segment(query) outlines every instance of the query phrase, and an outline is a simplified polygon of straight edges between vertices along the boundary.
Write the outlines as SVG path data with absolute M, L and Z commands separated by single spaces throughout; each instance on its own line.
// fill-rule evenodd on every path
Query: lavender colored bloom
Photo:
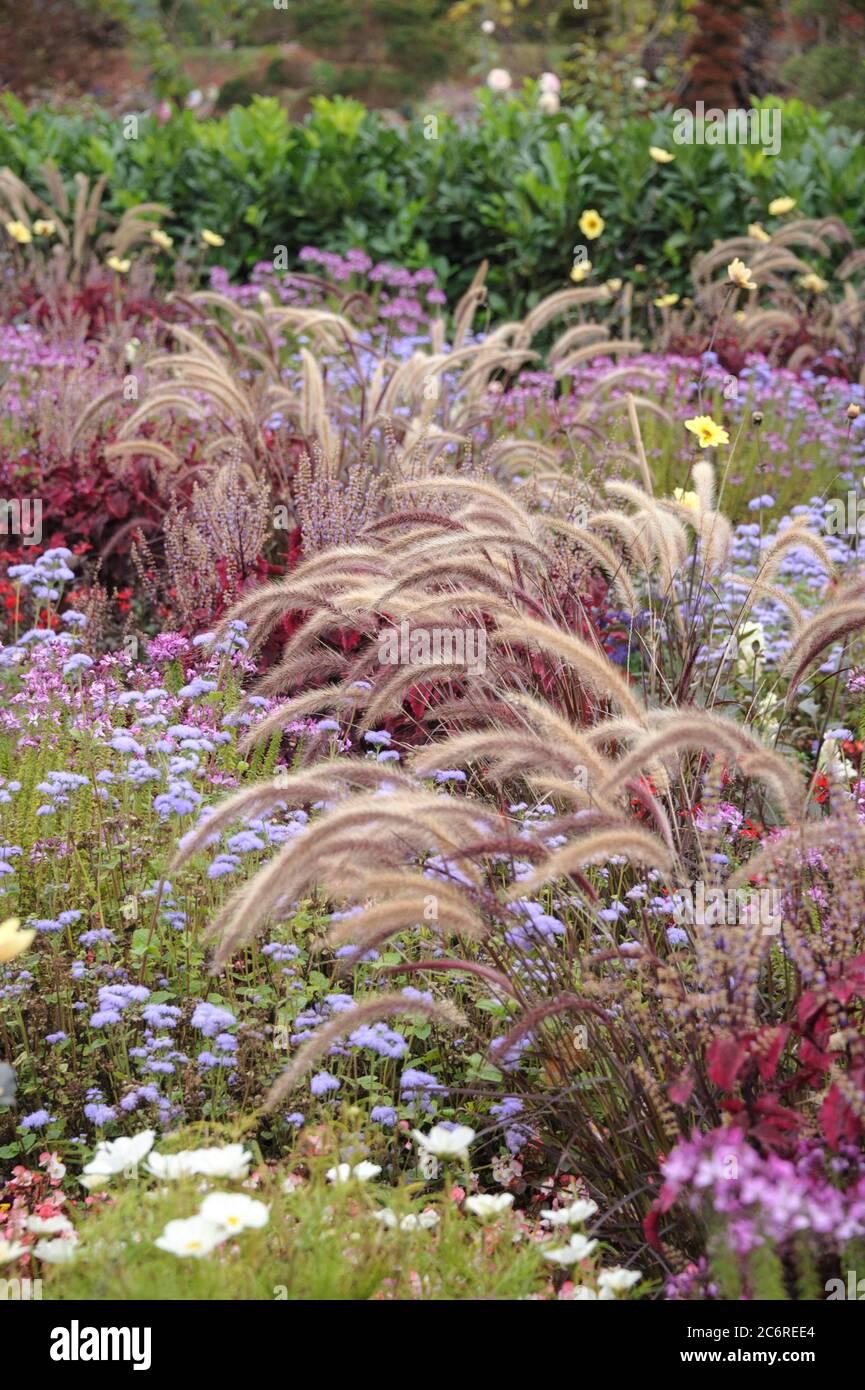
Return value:
M 348 1042 L 353 1046 L 370 1049 L 382 1056 L 394 1059 L 404 1055 L 407 1050 L 407 1043 L 403 1036 L 380 1021 L 371 1025 L 363 1025 L 349 1035 Z
M 109 943 L 113 943 L 115 939 L 115 933 L 108 928 L 100 928 L 91 930 L 81 933 L 79 940 L 80 944 L 89 947 L 99 942 Z
M 44 1109 L 39 1109 L 20 1119 L 20 1128 L 26 1130 L 34 1130 L 47 1127 L 53 1120 L 48 1111 Z
M 377 1123 L 387 1128 L 392 1127 L 396 1121 L 396 1111 L 393 1107 L 385 1105 L 378 1105 L 373 1107 L 370 1112 L 370 1118 L 373 1123 Z
M 204 1036 L 212 1038 L 225 1029 L 235 1025 L 237 1021 L 234 1016 L 228 1010 L 203 1000 L 196 1007 L 191 1020 L 192 1026 L 202 1032 Z
M 419 1097 L 423 1103 L 430 1094 L 446 1094 L 445 1088 L 441 1085 L 433 1075 L 414 1068 L 408 1068 L 403 1071 L 400 1081 L 400 1089 L 404 1099 L 411 1101 Z
M 391 735 L 386 731 L 368 731 L 363 736 L 365 742 L 378 747 L 382 747 L 390 744 L 391 740 Z
M 85 1105 L 84 1109 L 84 1114 L 95 1126 L 101 1127 L 111 1122 L 116 1119 L 116 1111 L 112 1106 L 97 1102 Z
M 90 1017 L 90 1025 L 95 1028 L 101 1028 L 105 1026 L 109 1026 L 120 1022 L 121 1014 L 119 1010 L 107 1008 L 95 1011 Z
M 321 1096 L 331 1091 L 335 1091 L 340 1090 L 341 1082 L 326 1071 L 319 1071 L 312 1079 L 310 1085 L 310 1090 L 314 1096 Z
M 165 1003 L 147 1004 L 142 1011 L 142 1017 L 150 1027 L 158 1029 L 172 1029 L 182 1016 L 182 1009 Z
M 196 698 L 201 695 L 210 693 L 218 688 L 216 680 L 209 680 L 199 676 L 195 676 L 191 681 L 179 690 L 179 695 L 185 698 Z

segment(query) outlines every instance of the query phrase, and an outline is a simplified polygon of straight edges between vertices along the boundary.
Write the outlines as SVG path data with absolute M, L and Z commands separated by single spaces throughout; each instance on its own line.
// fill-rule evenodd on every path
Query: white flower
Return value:
M 561 88 L 561 84 L 560 80 L 554 73 L 548 72 L 544 72 L 539 79 L 539 88 L 541 92 L 552 93 L 558 93 Z
M 439 1222 L 439 1215 L 434 1210 L 427 1210 L 417 1215 L 411 1213 L 402 1217 L 399 1222 L 399 1228 L 403 1231 L 414 1231 L 420 1229 L 433 1229 Z
M 269 1208 L 265 1204 L 246 1195 L 221 1192 L 216 1192 L 208 1195 L 201 1204 L 198 1216 L 218 1227 L 223 1227 L 228 1233 L 249 1229 L 257 1229 L 266 1225 L 269 1219 Z
M 570 1299 L 576 1301 L 584 1301 L 597 1300 L 598 1296 L 596 1292 L 591 1287 L 581 1285 L 573 1288 L 570 1294 Z
M 36 1216 L 30 1216 L 27 1221 L 27 1227 L 30 1232 L 41 1235 L 69 1234 L 75 1230 L 72 1224 L 64 1215 L 58 1215 L 50 1218 L 43 1218 Z
M 431 1153 L 422 1150 L 419 1154 L 418 1159 L 418 1167 L 422 1176 L 429 1181 L 437 1178 L 440 1171 L 440 1165 L 438 1159 L 434 1157 Z
M 557 1210 L 544 1210 L 540 1213 L 541 1217 L 555 1227 L 580 1224 L 588 1219 L 599 1210 L 596 1202 L 589 1200 L 577 1200 L 568 1206 Z
M 367 1161 L 362 1161 L 354 1166 L 353 1172 L 353 1176 L 363 1183 L 374 1179 L 381 1173 L 381 1166 Z
M 489 35 L 495 32 L 495 22 L 491 19 L 485 19 L 481 25 L 481 29 L 484 34 Z
M 6 1264 L 19 1258 L 26 1251 L 26 1247 L 19 1242 L 9 1241 L 4 1239 L 0 1239 L 0 1265 Z
M 58 1237 L 54 1239 L 38 1241 L 34 1246 L 32 1252 L 37 1258 L 46 1263 L 68 1263 L 75 1257 L 77 1243 L 77 1239 Z
M 431 1209 L 426 1210 L 418 1215 L 411 1213 L 407 1214 L 400 1218 L 389 1208 L 382 1208 L 373 1213 L 374 1218 L 388 1229 L 394 1229 L 398 1226 L 403 1232 L 411 1232 L 421 1229 L 432 1229 L 438 1224 L 440 1219 L 438 1213 Z
M 580 1234 L 575 1234 L 566 1246 L 555 1249 L 542 1251 L 543 1257 L 551 1262 L 563 1265 L 567 1265 L 579 1262 L 588 1257 L 596 1248 L 598 1244 L 598 1240 L 589 1240 Z
M 65 1164 L 63 1164 L 55 1154 L 51 1154 L 46 1165 L 46 1171 L 50 1179 L 60 1181 L 65 1175 L 67 1170 Z
M 200 1215 L 188 1218 L 169 1221 L 160 1237 L 154 1242 L 157 1247 L 176 1256 L 189 1256 L 200 1258 L 209 1254 L 227 1238 L 227 1230 L 223 1227 L 218 1227 Z
M 491 91 L 498 93 L 503 93 L 508 91 L 512 85 L 512 80 L 510 74 L 506 69 L 498 68 L 494 68 L 489 73 L 487 77 L 487 84 Z
M 455 1158 L 467 1159 L 468 1148 L 475 1138 L 475 1131 L 467 1126 L 457 1126 L 452 1129 L 448 1129 L 441 1125 L 435 1125 L 426 1136 L 416 1129 L 411 1132 L 418 1146 L 424 1152 L 439 1158 Z
M 628 1270 L 622 1267 L 618 1267 L 601 1272 L 598 1278 L 598 1283 L 601 1289 L 614 1294 L 626 1292 L 640 1282 L 643 1276 L 640 1270 Z
M 538 107 L 541 112 L 546 115 L 554 115 L 559 112 L 561 103 L 559 97 L 556 92 L 550 91 L 544 91 L 540 93 L 538 100 Z
M 152 1153 L 148 1160 L 148 1169 L 157 1178 L 174 1180 L 192 1176 L 200 1176 L 233 1180 L 241 1180 L 247 1177 L 252 1154 L 243 1148 L 242 1144 L 237 1143 L 219 1147 L 184 1151 L 168 1155 Z
M 493 1220 L 511 1208 L 515 1199 L 510 1192 L 496 1195 L 486 1194 L 466 1197 L 464 1204 L 465 1209 L 484 1222 Z
M 110 1178 L 119 1174 L 134 1176 L 140 1163 L 152 1148 L 156 1136 L 154 1130 L 145 1130 L 132 1137 L 123 1137 L 110 1141 L 100 1141 L 93 1157 L 83 1170 L 81 1180 L 84 1185 L 91 1188 L 99 1186 Z
M 326 1177 L 329 1182 L 336 1183 L 345 1183 L 349 1181 L 351 1176 L 351 1165 L 347 1163 L 342 1163 L 334 1167 L 327 1170 Z
M 633 89 L 638 92 L 641 92 L 646 88 L 648 79 L 642 74 L 637 73 L 632 79 L 631 84 Z
M 347 1163 L 342 1163 L 328 1170 L 326 1174 L 327 1180 L 333 1183 L 340 1184 L 348 1182 L 352 1177 L 361 1182 L 367 1182 L 377 1177 L 381 1171 L 381 1166 L 367 1161 L 362 1161 L 353 1167 Z

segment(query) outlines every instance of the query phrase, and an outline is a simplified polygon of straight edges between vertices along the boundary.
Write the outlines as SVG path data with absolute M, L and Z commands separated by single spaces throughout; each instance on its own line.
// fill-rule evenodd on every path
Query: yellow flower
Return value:
M 43 219 L 37 219 L 34 223 L 33 230 L 36 236 L 50 236 L 54 234 L 56 230 L 56 225 L 53 220 Z
M 731 281 L 740 288 L 751 291 L 757 288 L 756 282 L 754 281 L 750 270 L 740 258 L 735 258 L 727 265 L 727 272 Z
M 12 220 L 5 223 L 5 229 L 10 236 L 18 243 L 23 245 L 32 242 L 32 234 L 26 225 L 21 220 Z
M 685 427 L 698 437 L 699 443 L 701 448 L 730 443 L 728 433 L 723 427 L 716 424 L 710 416 L 699 416 L 685 421 Z
M 854 402 L 849 402 L 846 413 L 848 418 L 853 419 L 858 418 L 861 412 L 860 406 Z
M 206 228 L 201 231 L 201 239 L 207 245 L 213 247 L 220 247 L 224 245 L 224 238 L 218 234 Z
M 659 164 L 666 164 L 674 161 L 676 157 L 674 154 L 660 147 L 654 146 L 649 146 L 649 153 L 652 159 Z
M 37 934 L 34 929 L 19 931 L 20 922 L 18 918 L 12 917 L 0 923 L 0 963 L 10 962 L 27 949 Z
M 690 509 L 699 510 L 699 500 L 697 494 L 692 491 L 684 491 L 681 487 L 674 488 L 674 499 L 682 505 Z
M 605 224 L 603 219 L 595 209 L 590 209 L 583 212 L 579 221 L 579 228 L 582 234 L 590 240 L 598 238 L 602 234 Z
M 618 293 L 622 287 L 622 282 L 621 278 L 616 277 L 605 282 L 605 288 L 612 293 Z
M 752 238 L 765 243 L 771 240 L 770 236 L 759 221 L 748 225 L 748 235 Z
M 679 302 L 679 295 L 675 293 L 667 293 L 657 298 L 653 301 L 655 306 L 659 308 L 664 308 L 671 307 Z
M 162 250 L 168 250 L 173 244 L 173 238 L 169 235 L 160 229 L 154 229 L 150 235 L 150 240 Z
M 108 267 L 120 274 L 125 274 L 130 269 L 131 261 L 127 258 L 121 258 L 116 255 L 113 255 L 108 258 L 107 263 Z
M 799 277 L 799 284 L 805 289 L 813 292 L 817 294 L 823 293 L 828 287 L 828 282 L 814 272 L 810 272 L 803 276 Z
M 768 211 L 771 216 L 780 216 L 792 210 L 796 205 L 796 200 L 788 196 L 781 196 L 771 201 L 768 207 Z
M 570 277 L 576 284 L 582 282 L 592 272 L 592 264 L 589 260 L 580 264 L 576 264 L 571 268 Z

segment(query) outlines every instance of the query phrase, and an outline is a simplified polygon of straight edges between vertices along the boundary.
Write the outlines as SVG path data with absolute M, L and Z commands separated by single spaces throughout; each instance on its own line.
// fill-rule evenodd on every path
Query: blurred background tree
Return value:
M 747 93 L 743 91 L 744 77 L 742 62 L 745 26 L 744 0 L 697 0 L 692 9 L 694 29 L 685 46 L 684 55 L 688 76 L 684 97 L 686 104 L 693 107 L 698 100 L 705 102 L 707 107 L 726 108 L 747 104 Z
M 145 104 L 149 96 L 184 100 L 192 88 L 218 93 L 201 110 L 249 102 L 255 93 L 277 96 L 294 116 L 304 115 L 315 95 L 347 95 L 407 115 L 431 94 L 453 110 L 473 110 L 475 88 L 492 66 L 508 68 L 515 86 L 547 69 L 561 76 L 563 102 L 583 105 L 611 120 L 669 105 L 746 106 L 753 97 L 792 96 L 831 110 L 840 121 L 865 128 L 865 0 L 585 0 L 585 9 L 573 0 L 279 0 L 280 9 L 269 0 L 0 0 L 0 80 L 19 94 L 92 92 L 109 105 Z
M 790 5 L 791 25 L 798 50 L 781 67 L 781 79 L 803 100 L 817 106 L 830 108 L 841 122 L 859 128 L 865 127 L 865 0 L 793 0 Z

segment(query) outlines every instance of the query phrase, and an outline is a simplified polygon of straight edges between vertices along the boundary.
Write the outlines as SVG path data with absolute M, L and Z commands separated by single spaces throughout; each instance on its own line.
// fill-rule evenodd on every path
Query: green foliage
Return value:
M 410 266 L 436 263 L 451 299 L 463 291 L 481 259 L 490 259 L 491 308 L 513 314 L 567 283 L 581 211 L 595 206 L 606 220 L 605 232 L 590 248 L 598 277 L 626 274 L 646 285 L 664 278 L 669 288 L 687 294 L 687 268 L 693 251 L 743 231 L 749 219 L 764 219 L 770 198 L 789 192 L 805 216 L 839 215 L 860 238 L 865 235 L 865 212 L 860 195 L 865 155 L 860 138 L 796 102 L 783 106 L 784 152 L 774 160 L 747 146 L 674 146 L 668 116 L 629 117 L 615 128 L 580 106 L 551 119 L 536 111 L 534 88 L 527 83 L 526 100 L 501 101 L 483 92 L 478 120 L 462 125 L 443 115 L 432 140 L 422 118 L 399 130 L 350 99 L 317 99 L 306 122 L 293 125 L 275 98 L 259 98 L 205 123 L 186 110 L 161 127 L 152 117 L 141 118 L 138 139 L 124 139 L 122 122 L 98 109 L 60 113 L 4 98 L 0 126 L 0 165 L 6 164 L 38 190 L 44 187 L 39 166 L 52 158 L 71 187 L 75 172 L 109 175 L 109 207 L 117 214 L 138 201 L 158 200 L 172 207 L 177 224 L 168 228 L 179 239 L 205 225 L 229 234 L 219 257 L 233 275 L 241 275 L 284 244 L 292 257 L 308 243 L 339 251 L 362 245 L 373 257 L 394 259 Z M 674 150 L 675 162 L 659 167 L 647 154 L 650 143 Z

